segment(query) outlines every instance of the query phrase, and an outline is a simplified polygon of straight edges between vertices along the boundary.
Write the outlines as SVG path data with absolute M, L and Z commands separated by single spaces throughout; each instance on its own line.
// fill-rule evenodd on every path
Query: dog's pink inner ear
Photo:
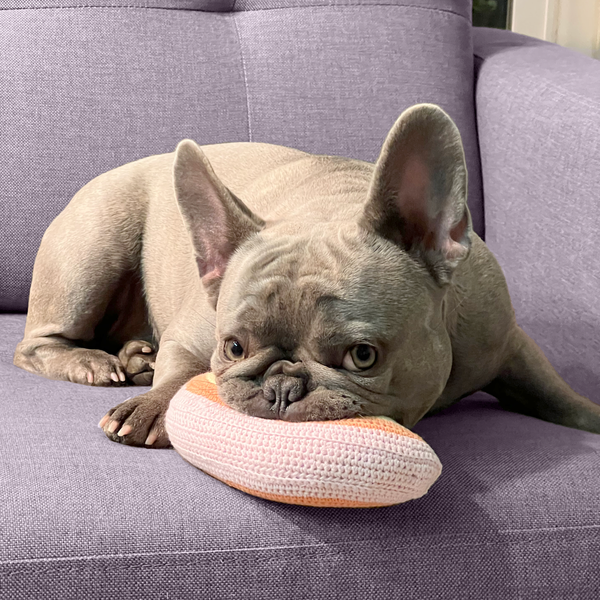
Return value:
M 398 188 L 394 192 L 393 200 L 396 204 L 395 209 L 402 218 L 402 240 L 409 248 L 419 240 L 425 248 L 433 248 L 435 244 L 435 237 L 430 218 L 427 211 L 428 207 L 428 198 L 430 191 L 430 176 L 428 167 L 421 156 L 410 156 L 402 161 L 395 167 L 400 174 Z
M 230 241 L 232 234 L 229 217 L 219 196 L 212 190 L 205 188 L 202 192 L 204 198 L 203 209 L 204 216 L 201 223 L 195 223 L 196 228 L 192 235 L 192 241 L 195 248 L 197 261 L 200 274 L 203 280 L 211 280 L 217 277 L 222 277 L 229 259 L 235 250 L 235 244 Z
M 213 308 L 216 308 L 216 303 L 224 270 L 220 270 L 216 268 L 209 271 L 201 278 L 203 287 L 206 291 L 209 302 Z
M 416 210 L 422 210 L 423 200 L 428 197 L 430 176 L 429 170 L 424 160 L 419 156 L 411 156 L 400 162 L 397 167 L 403 171 L 400 177 L 400 189 L 397 194 L 399 201 L 406 207 L 415 207 Z
M 426 159 L 419 155 L 413 155 L 405 159 L 398 169 L 401 173 L 399 180 L 399 188 L 394 196 L 399 214 L 403 215 L 403 226 L 402 239 L 409 247 L 418 242 L 424 250 L 439 250 L 445 259 L 451 260 L 462 257 L 466 250 L 461 242 L 468 226 L 468 219 L 466 213 L 460 221 L 453 226 L 451 222 L 452 214 L 442 208 L 437 215 L 430 215 L 431 207 L 436 205 L 430 199 L 432 184 L 431 168 L 427 163 Z
M 208 242 L 204 248 L 203 255 L 196 254 L 198 268 L 204 285 L 214 284 L 216 279 L 222 278 L 229 260 L 236 248 L 226 242 L 219 245 L 219 247 L 213 246 Z M 223 228 L 222 234 L 225 238 L 226 232 Z

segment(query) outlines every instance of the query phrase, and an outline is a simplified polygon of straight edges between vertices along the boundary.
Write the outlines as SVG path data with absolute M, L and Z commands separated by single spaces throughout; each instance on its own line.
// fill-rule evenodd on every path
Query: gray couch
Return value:
M 83 184 L 104 171 L 148 155 L 169 152 L 186 136 L 202 144 L 232 141 L 259 141 L 375 161 L 387 131 L 404 108 L 420 101 L 440 104 L 455 120 L 463 134 L 469 170 L 469 202 L 476 231 L 485 239 L 506 273 L 519 323 L 542 347 L 560 374 L 579 392 L 600 403 L 600 200 L 600 63 L 554 45 L 505 32 L 471 28 L 469 0 L 0 0 L 0 512 L 0 599 L 233 599 L 237 600 L 530 599 L 600 599 L 600 436 L 503 411 L 492 397 L 479 393 L 420 423 L 414 429 L 437 451 L 445 469 L 426 497 L 399 506 L 376 509 L 327 509 L 282 505 L 243 494 L 193 468 L 174 451 L 127 447 L 110 442 L 96 425 L 109 408 L 145 389 L 92 387 L 44 379 L 12 366 L 13 349 L 22 336 L 34 257 L 45 228 Z

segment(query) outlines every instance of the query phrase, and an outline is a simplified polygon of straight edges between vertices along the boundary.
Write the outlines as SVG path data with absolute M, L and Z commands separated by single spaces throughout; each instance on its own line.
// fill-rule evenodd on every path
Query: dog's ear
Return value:
M 364 212 L 359 221 L 361 226 L 399 245 L 415 258 L 424 262 L 439 285 L 448 283 L 456 266 L 468 255 L 471 246 L 472 224 L 467 204 L 467 171 L 460 133 L 451 118 L 437 105 L 421 104 L 411 107 L 402 113 L 387 136 L 373 173 Z
M 225 187 L 216 175 L 202 149 L 193 140 L 185 139 L 178 144 L 175 153 L 173 173 L 175 195 L 179 209 L 193 245 L 199 273 L 211 304 L 216 307 L 220 284 L 230 257 L 234 252 L 247 238 L 261 230 L 265 224 L 260 218 L 252 213 L 244 203 Z

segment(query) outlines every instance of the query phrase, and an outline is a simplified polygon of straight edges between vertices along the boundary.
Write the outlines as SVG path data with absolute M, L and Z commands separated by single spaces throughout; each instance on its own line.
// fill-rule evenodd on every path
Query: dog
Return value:
M 35 261 L 24 337 L 15 350 L 14 365 L 46 377 L 97 386 L 152 385 L 151 389 L 110 409 L 98 424 L 109 439 L 126 445 L 165 448 L 170 445 L 164 422 L 170 399 L 191 377 L 212 369 L 225 403 L 254 417 L 301 421 L 385 415 L 408 427 L 480 389 L 496 397 L 503 408 L 574 428 L 600 434 L 600 406 L 573 391 L 556 372 L 535 342 L 517 325 L 504 275 L 495 258 L 473 229 L 467 200 L 467 172 L 460 133 L 451 118 L 437 105 L 423 104 L 406 109 L 391 128 L 376 163 L 310 153 L 270 144 L 243 142 L 200 146 L 186 138 L 173 153 L 150 156 L 102 174 L 81 188 L 45 232 Z

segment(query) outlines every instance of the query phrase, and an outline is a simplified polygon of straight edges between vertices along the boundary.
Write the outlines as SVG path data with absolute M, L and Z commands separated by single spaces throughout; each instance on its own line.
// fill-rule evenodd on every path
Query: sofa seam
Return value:
M 365 542 L 376 541 L 380 542 L 381 538 L 363 540 L 354 540 L 346 542 L 332 542 L 316 544 L 307 544 L 224 549 L 175 551 L 144 553 L 112 554 L 81 556 L 49 557 L 0 561 L 0 569 L 5 568 L 34 567 L 42 564 L 71 563 L 75 561 L 111 560 L 115 558 L 128 559 L 135 559 L 142 558 L 151 559 L 160 558 L 165 559 L 181 557 L 200 557 L 210 555 L 234 556 L 243 553 L 307 549 L 334 549 L 340 546 L 347 546 L 351 552 Z M 545 537 L 550 533 L 561 532 L 569 533 L 584 531 L 600 530 L 600 523 L 580 526 L 547 527 L 528 529 L 502 529 L 497 531 L 499 538 L 482 541 L 475 539 L 458 541 L 446 540 L 436 541 L 430 540 L 421 544 L 411 544 L 410 548 L 465 548 L 495 545 L 499 543 L 510 545 L 519 545 L 537 543 L 538 533 Z M 73 570 L 73 566 L 68 564 L 54 566 L 38 569 L 45 572 Z M 397 550 L 409 547 L 396 545 L 398 540 L 389 538 L 385 541 L 391 542 L 384 550 Z M 513 534 L 530 534 L 522 539 L 509 539 Z M 121 570 L 136 568 L 141 565 L 128 565 Z M 148 566 L 156 566 L 151 563 L 147 561 Z M 266 563 L 271 558 L 263 558 Z M 23 569 L 12 573 L 24 572 Z
M 250 111 L 249 89 L 248 82 L 246 64 L 242 45 L 242 41 L 235 14 L 233 10 L 237 0 L 234 0 L 232 5 L 231 18 L 232 18 L 240 50 L 240 56 L 244 81 L 246 100 L 247 121 L 248 141 L 252 143 L 252 133 Z
M 194 9 L 179 7 L 152 7 L 141 5 L 83 5 L 63 7 L 59 6 L 29 7 L 18 7 L 0 8 L 0 11 L 35 10 L 74 10 L 91 8 L 92 9 L 129 9 L 152 10 L 183 11 L 216 14 L 226 14 L 230 12 L 255 12 L 276 10 L 304 9 L 309 8 L 341 8 L 358 6 L 363 7 L 376 6 L 381 7 L 404 8 L 413 8 L 432 12 L 457 16 L 465 20 L 472 26 L 471 20 L 464 15 L 455 11 L 448 9 L 429 7 L 411 4 L 398 4 L 390 2 L 364 3 L 357 2 L 340 5 L 324 4 L 311 4 L 281 7 L 257 8 L 238 10 L 234 10 L 237 0 L 234 0 L 231 10 L 221 11 Z
M 481 234 L 481 238 L 485 243 L 486 233 L 486 217 L 485 186 L 482 162 L 482 152 L 479 133 L 479 124 L 477 98 L 477 86 L 483 60 L 473 51 L 473 73 L 472 80 L 473 84 L 472 99 L 474 118 L 473 122 L 475 130 L 475 136 L 477 144 L 477 150 L 478 166 L 480 182 L 480 201 L 482 221 L 481 225 L 482 229 Z M 477 59 L 482 60 L 479 64 Z

